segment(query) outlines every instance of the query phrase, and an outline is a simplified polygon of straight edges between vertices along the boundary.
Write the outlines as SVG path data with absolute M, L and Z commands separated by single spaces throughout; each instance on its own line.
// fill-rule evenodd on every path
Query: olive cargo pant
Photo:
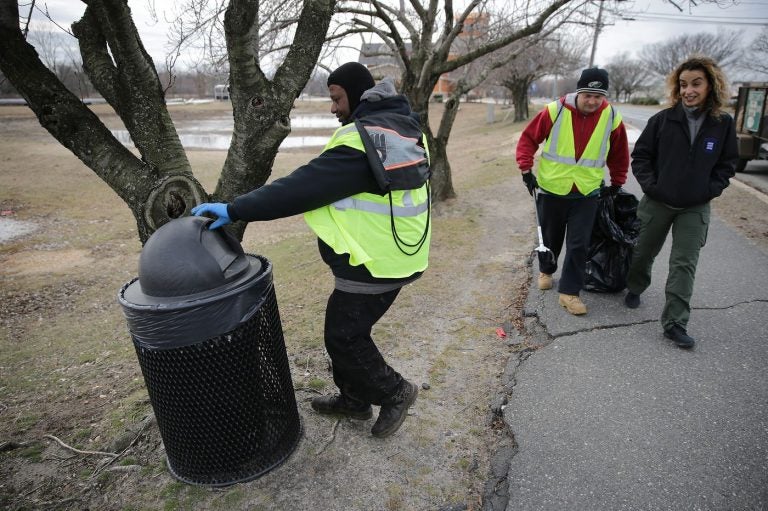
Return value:
M 640 295 L 650 285 L 652 266 L 663 245 L 670 230 L 672 231 L 672 245 L 669 260 L 669 270 L 665 290 L 665 304 L 661 317 L 662 328 L 666 331 L 675 324 L 685 329 L 690 316 L 690 299 L 692 295 L 699 254 L 706 241 L 710 219 L 710 203 L 687 208 L 674 209 L 643 195 L 638 207 L 637 215 L 641 222 L 639 238 L 634 250 L 627 278 L 627 287 L 630 292 Z

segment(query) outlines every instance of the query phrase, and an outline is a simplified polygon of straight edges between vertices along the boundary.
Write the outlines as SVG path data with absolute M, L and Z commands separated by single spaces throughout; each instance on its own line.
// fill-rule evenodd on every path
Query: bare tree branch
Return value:
M 661 76 L 665 76 L 671 72 L 677 64 L 694 54 L 704 54 L 714 59 L 723 68 L 735 63 L 741 56 L 741 33 L 737 31 L 730 31 L 720 30 L 716 34 L 703 32 L 694 34 L 683 34 L 665 41 L 644 46 L 640 57 L 649 69 Z

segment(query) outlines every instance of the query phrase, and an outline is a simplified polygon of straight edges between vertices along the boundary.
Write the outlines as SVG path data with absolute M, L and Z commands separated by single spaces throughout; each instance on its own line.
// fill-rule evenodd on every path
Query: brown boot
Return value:
M 553 286 L 553 279 L 551 274 L 547 274 L 540 271 L 538 279 L 538 290 L 550 290 Z
M 560 294 L 559 297 L 559 304 L 565 308 L 570 314 L 577 315 L 582 315 L 587 313 L 587 309 L 585 305 L 578 296 L 574 295 Z

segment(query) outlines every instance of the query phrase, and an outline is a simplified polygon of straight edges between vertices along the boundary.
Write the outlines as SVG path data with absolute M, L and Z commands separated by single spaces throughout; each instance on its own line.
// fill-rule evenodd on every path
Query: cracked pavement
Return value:
M 514 448 L 501 448 L 498 453 L 507 469 L 505 480 L 496 481 L 497 498 L 489 501 L 484 509 L 505 510 L 764 509 L 768 506 L 768 274 L 768 256 L 713 215 L 708 240 L 700 255 L 688 332 L 698 341 L 694 349 L 685 352 L 664 337 L 659 321 L 668 266 L 669 240 L 655 262 L 652 286 L 643 294 L 640 308 L 630 310 L 623 305 L 624 292 L 613 294 L 581 293 L 589 311 L 585 317 L 572 316 L 557 304 L 557 271 L 554 290 L 537 291 L 534 277 L 525 308 L 527 332 L 533 342 L 544 346 L 508 365 L 508 398 L 502 416 L 514 438 Z M 639 187 L 633 182 L 624 187 L 640 197 Z M 531 269 L 534 276 L 539 273 L 535 262 Z

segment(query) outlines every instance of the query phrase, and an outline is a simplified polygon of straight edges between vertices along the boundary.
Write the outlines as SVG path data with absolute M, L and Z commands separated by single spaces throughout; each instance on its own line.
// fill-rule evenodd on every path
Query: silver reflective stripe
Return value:
M 385 215 L 390 215 L 390 208 L 389 204 L 378 203 L 364 200 L 357 198 L 349 197 L 336 202 L 331 205 L 336 209 L 342 211 L 349 209 Z M 405 206 L 392 205 L 392 214 L 396 217 L 414 217 L 426 212 L 428 207 L 428 201 L 418 205 L 413 205 L 410 190 L 406 192 L 404 199 Z
M 612 128 L 614 116 L 614 109 L 610 107 L 610 111 L 608 121 L 602 137 L 599 155 L 597 160 L 587 159 L 582 159 L 578 161 L 573 157 L 569 157 L 561 156 L 554 152 L 548 151 L 543 153 L 542 157 L 555 162 L 570 165 L 577 165 L 585 167 L 601 168 L 605 166 L 605 160 L 607 152 L 607 146 Z M 557 150 L 560 133 L 564 115 L 558 117 L 551 131 L 549 148 Z

